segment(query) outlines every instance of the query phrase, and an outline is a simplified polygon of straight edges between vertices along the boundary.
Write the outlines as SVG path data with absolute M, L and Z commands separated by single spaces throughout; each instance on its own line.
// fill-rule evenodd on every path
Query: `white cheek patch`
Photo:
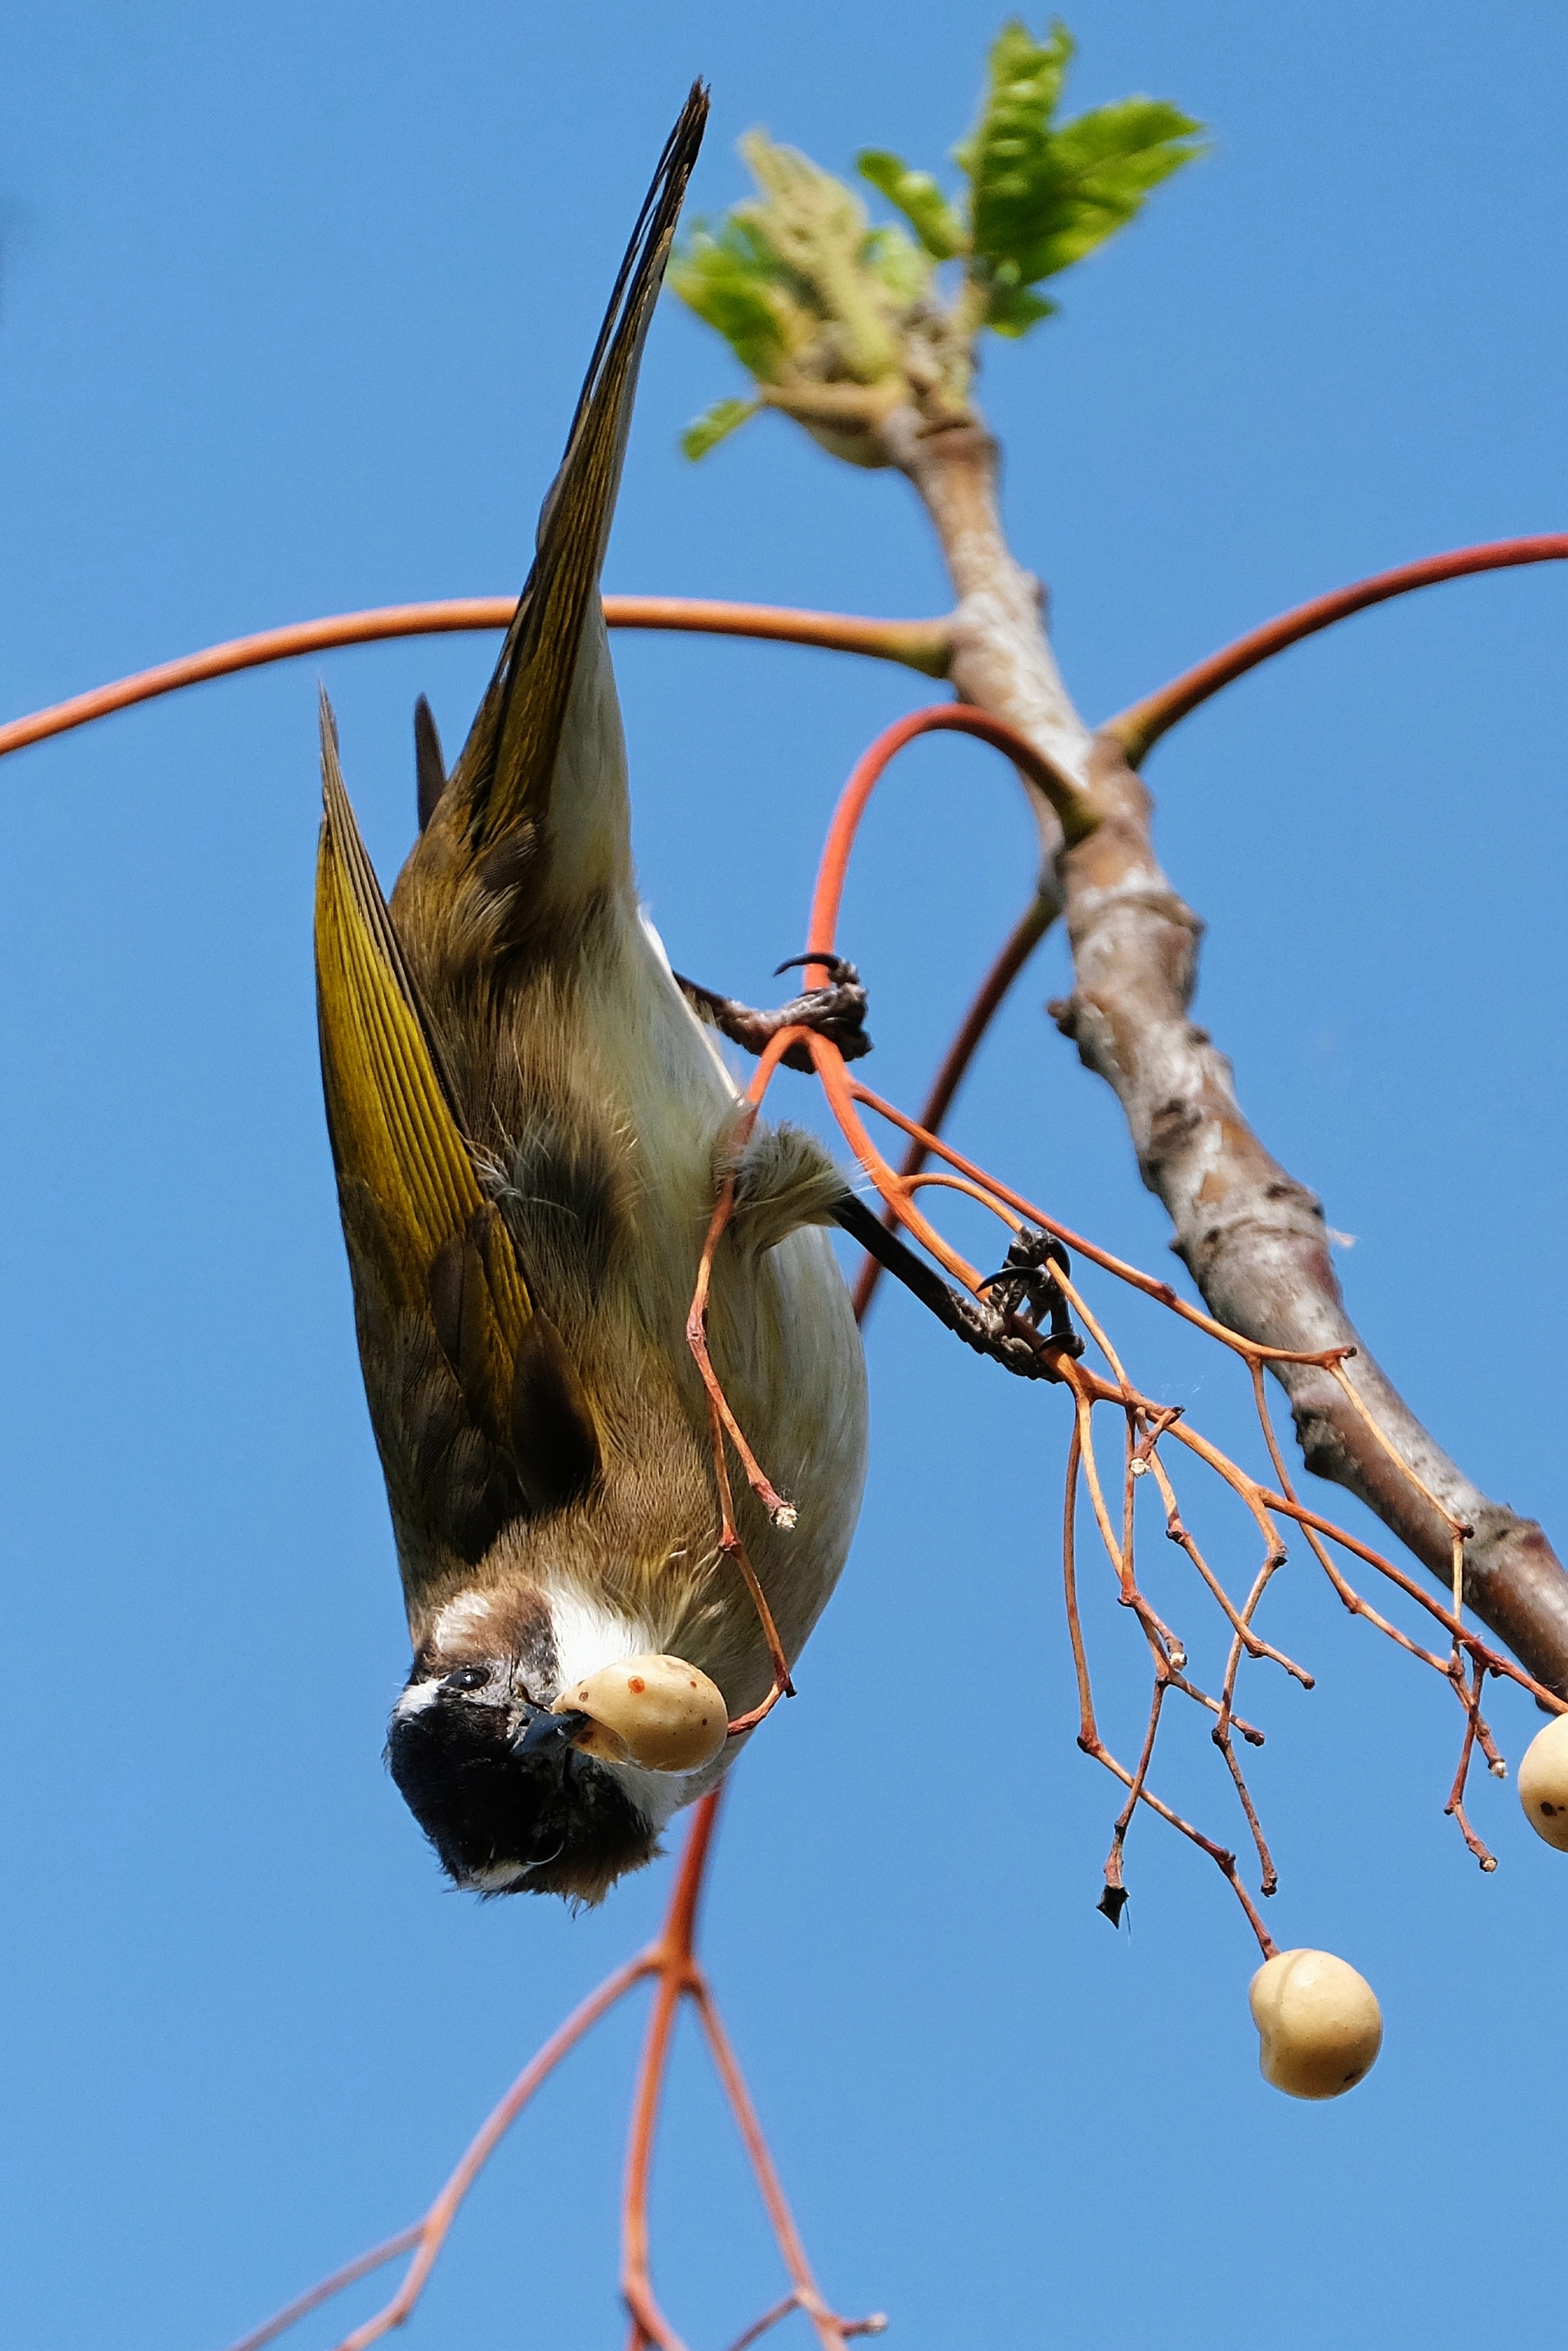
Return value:
M 466 1874 L 459 1882 L 464 1889 L 492 1894 L 511 1892 L 524 1874 L 523 1865 L 516 1861 L 493 1865 L 484 1869 Z
M 547 1586 L 558 1668 L 558 1689 L 564 1694 L 604 1666 L 662 1648 L 659 1635 L 650 1624 L 638 1622 L 570 1586 Z M 597 1768 L 612 1774 L 654 1835 L 662 1832 L 674 1813 L 716 1782 L 725 1759 L 695 1773 L 667 1773 L 598 1759 Z M 471 1593 L 459 1595 L 442 1611 L 433 1631 L 437 1647 L 471 1644 L 486 1631 L 492 1595 Z M 464 1886 L 482 1894 L 506 1893 L 516 1888 L 528 1865 L 515 1859 L 496 1862 L 464 1877 Z M 393 1710 L 393 1719 L 410 1719 L 435 1703 L 444 1686 L 437 1675 L 404 1688 Z
M 419 1713 L 435 1702 L 440 1691 L 440 1677 L 435 1677 L 407 1687 L 399 1698 L 393 1709 L 393 1719 L 406 1719 Z

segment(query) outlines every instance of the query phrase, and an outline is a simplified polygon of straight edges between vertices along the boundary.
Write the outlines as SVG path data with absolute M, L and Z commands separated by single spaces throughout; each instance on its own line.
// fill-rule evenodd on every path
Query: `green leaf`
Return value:
M 962 219 L 949 204 L 931 174 L 911 169 L 899 157 L 886 151 L 865 151 L 857 157 L 857 170 L 907 218 L 926 253 L 938 262 L 953 258 L 967 249 L 968 237 Z
M 978 190 L 982 181 L 994 180 L 1012 158 L 1024 158 L 1046 138 L 1077 45 L 1062 21 L 1055 19 L 1043 43 L 1036 44 L 1022 21 L 1014 18 L 1002 28 L 988 56 L 989 80 L 979 123 L 964 145 L 954 151 L 954 159 Z
M 933 266 L 927 254 L 913 242 L 902 228 L 892 225 L 868 232 L 862 242 L 860 253 L 861 265 L 873 274 L 902 307 L 907 307 L 923 298 L 929 292 Z
M 957 157 L 972 183 L 973 275 L 984 285 L 1030 286 L 1072 265 L 1135 217 L 1152 188 L 1202 152 L 1197 136 L 1202 127 L 1166 102 L 1136 97 L 1100 108 L 1056 129 L 1051 124 L 1074 46 L 1066 27 L 1057 21 L 1041 45 L 1016 19 L 1004 28 L 990 54 L 990 80 L 978 126 Z
M 1051 276 L 1072 265 L 1136 217 L 1151 190 L 1204 151 L 1197 136 L 1202 127 L 1166 102 L 1135 97 L 1101 108 L 1062 126 L 1051 141 L 1047 170 L 1040 174 L 1031 220 L 1019 216 L 1019 237 L 1011 254 L 1025 283 Z
M 789 358 L 786 298 L 777 283 L 778 265 L 753 226 L 730 218 L 715 234 L 699 222 L 671 262 L 666 277 L 672 290 L 725 339 L 747 370 L 762 381 L 777 381 Z
M 1001 285 L 990 289 L 983 323 L 1008 339 L 1019 339 L 1040 319 L 1059 313 L 1061 306 L 1054 301 L 1036 295 L 1022 287 Z
M 825 327 L 835 346 L 836 373 L 864 383 L 876 382 L 897 368 L 897 349 L 885 284 L 862 265 L 870 223 L 857 192 L 796 149 L 773 143 L 759 128 L 740 140 L 741 152 L 759 185 L 762 198 L 737 206 L 732 217 L 747 223 L 777 259 L 780 287 L 810 321 L 792 345 L 792 356 L 815 340 Z
M 690 426 L 681 437 L 681 447 L 687 458 L 695 462 L 758 411 L 761 405 L 759 401 L 733 398 L 716 402 Z

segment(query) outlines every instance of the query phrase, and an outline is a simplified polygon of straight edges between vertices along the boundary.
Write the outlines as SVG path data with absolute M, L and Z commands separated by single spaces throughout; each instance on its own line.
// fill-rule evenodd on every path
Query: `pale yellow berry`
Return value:
M 626 1658 L 601 1668 L 559 1695 L 552 1712 L 581 1712 L 590 1721 L 574 1743 L 580 1750 L 610 1761 L 631 1762 L 656 1771 L 686 1772 L 699 1769 L 718 1755 L 727 1737 L 727 1711 L 717 1685 L 697 1668 L 676 1656 L 648 1655 Z
M 1554 1848 L 1568 1852 L 1568 1715 L 1559 1715 L 1535 1736 L 1521 1762 L 1518 1774 L 1518 1792 L 1527 1817 L 1539 1834 Z
M 1260 2037 L 1260 2067 L 1267 2082 L 1290 2095 L 1305 2099 L 1327 2099 L 1342 2095 L 1364 2078 L 1377 2056 L 1382 2042 L 1382 2015 L 1373 1990 L 1353 1968 L 1331 1953 L 1297 1949 L 1275 1955 L 1260 1969 L 1250 1983 L 1250 2009 Z

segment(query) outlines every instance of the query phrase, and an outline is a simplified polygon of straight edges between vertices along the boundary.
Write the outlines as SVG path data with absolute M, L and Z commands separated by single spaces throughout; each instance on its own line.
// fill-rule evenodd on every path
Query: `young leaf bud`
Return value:
M 1260 2037 L 1260 2067 L 1266 2081 L 1288 2094 L 1304 2099 L 1325 2099 L 1340 2095 L 1361 2080 L 1375 2061 L 1382 2041 L 1382 2019 L 1377 2001 L 1368 1983 L 1344 1961 L 1327 1952 L 1297 1949 L 1273 1956 L 1253 1977 L 1249 1993 L 1251 2011 Z
M 1535 1736 L 1520 1764 L 1517 1782 L 1519 1796 L 1528 1819 L 1542 1839 L 1559 1851 L 1568 1851 L 1568 1715 L 1559 1715 Z
M 651 1771 L 692 1772 L 716 1758 L 725 1743 L 728 1712 L 718 1687 L 696 1667 L 673 1656 L 649 1655 L 625 1658 L 601 1668 L 562 1693 L 551 1710 L 556 1713 L 580 1712 L 590 1719 L 575 1743 L 580 1750 L 606 1761 L 634 1763 Z

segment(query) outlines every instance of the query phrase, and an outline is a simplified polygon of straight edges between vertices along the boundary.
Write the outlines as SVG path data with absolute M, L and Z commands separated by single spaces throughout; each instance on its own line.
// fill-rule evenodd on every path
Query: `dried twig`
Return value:
M 1469 1822 L 1463 1800 L 1472 1755 L 1483 1727 L 1479 1712 L 1479 1702 L 1487 1667 L 1479 1659 L 1474 1661 L 1473 1687 L 1467 1692 L 1461 1676 L 1457 1677 L 1458 1693 L 1467 1706 L 1466 1729 L 1453 1786 L 1445 1811 L 1455 1818 L 1469 1850 L 1475 1856 L 1483 1874 L 1494 1873 L 1498 1863 Z
M 1474 1745 L 1501 1769 L 1479 1707 L 1486 1673 L 1507 1676 L 1553 1709 L 1564 1705 L 1529 1673 L 1489 1647 L 1464 1624 L 1458 1563 L 1468 1531 L 1397 1452 L 1348 1379 L 1343 1343 L 1309 1356 L 1257 1341 L 1184 1305 L 1166 1286 L 1072 1237 L 1090 1259 L 1160 1302 L 1239 1357 L 1247 1366 L 1269 1454 L 1284 1491 L 1265 1487 L 1186 1423 L 1179 1410 L 1157 1405 L 1135 1389 L 1108 1334 L 1064 1269 L 1051 1275 L 1109 1365 L 1108 1380 L 1059 1350 L 1051 1356 L 1051 1375 L 1072 1391 L 1075 1407 L 1069 1448 L 1063 1549 L 1064 1595 L 1080 1696 L 1080 1746 L 1124 1782 L 1129 1795 L 1113 1826 L 1101 1906 L 1114 1921 L 1125 1899 L 1123 1858 L 1128 1827 L 1144 1802 L 1215 1859 L 1235 1891 L 1266 1956 L 1274 1949 L 1229 1852 L 1170 1808 L 1147 1784 L 1168 1691 L 1177 1689 L 1216 1716 L 1211 1736 L 1220 1749 L 1254 1844 L 1265 1896 L 1276 1889 L 1277 1871 L 1232 1741 L 1233 1729 L 1256 1745 L 1263 1735 L 1235 1713 L 1235 1690 L 1243 1658 L 1269 1656 L 1310 1688 L 1312 1678 L 1255 1633 L 1252 1621 L 1286 1555 L 1276 1520 L 1300 1522 L 1345 1604 L 1446 1676 L 1468 1707 L 1465 1743 L 1448 1807 L 1484 1868 L 1492 1861 L 1468 1822 L 1461 1799 Z M 1448 1607 L 1373 1549 L 1296 1500 L 1275 1439 L 1261 1384 L 1265 1366 L 1279 1372 L 1313 1372 L 1334 1384 L 1383 1460 L 1447 1526 L 1455 1577 Z M 990 1207 L 1016 1232 L 1022 1221 L 1067 1238 L 1039 1208 L 852 1079 L 833 1045 L 814 1036 L 810 1056 L 840 1126 L 887 1204 L 887 1215 L 978 1298 L 993 1282 L 965 1262 L 914 1204 L 921 1189 L 954 1187 Z M 1138 1617 L 1155 1669 L 1148 1719 L 1136 1767 L 1130 1771 L 1109 1749 L 1098 1728 L 1077 1591 L 1074 1531 L 1081 1477 L 1124 1604 Z M 1153 1472 L 1166 1506 L 1166 1533 L 1189 1557 L 1225 1616 L 1231 1635 L 1220 1698 L 1213 1699 L 1186 1675 L 1186 1648 L 1139 1588 L 1134 1552 L 1135 1481 Z M 1158 1447 L 1166 1437 L 1194 1453 L 1242 1500 L 1263 1541 L 1263 1559 L 1239 1609 L 1183 1522 Z M 893 753 L 925 729 L 920 713 L 891 728 L 857 765 L 837 809 L 819 873 L 810 932 L 813 952 L 831 956 L 836 914 L 855 832 L 872 790 Z M 1362 1600 L 1332 1560 L 1331 1543 L 1366 1562 L 1446 1626 L 1453 1651 L 1448 1663 L 1412 1642 Z M 1122 1524 L 1116 1528 L 1096 1460 L 1092 1416 L 1100 1405 L 1117 1406 L 1125 1424 Z M 957 1177 L 894 1171 L 877 1150 L 858 1113 L 862 1106 L 892 1121 L 925 1153 L 936 1155 Z M 1012 741 L 985 730 L 962 708 L 946 722 L 1013 750 Z M 1009 1316 L 1046 1355 L 1052 1339 Z M 1072 822 L 1070 796 L 1051 793 Z

